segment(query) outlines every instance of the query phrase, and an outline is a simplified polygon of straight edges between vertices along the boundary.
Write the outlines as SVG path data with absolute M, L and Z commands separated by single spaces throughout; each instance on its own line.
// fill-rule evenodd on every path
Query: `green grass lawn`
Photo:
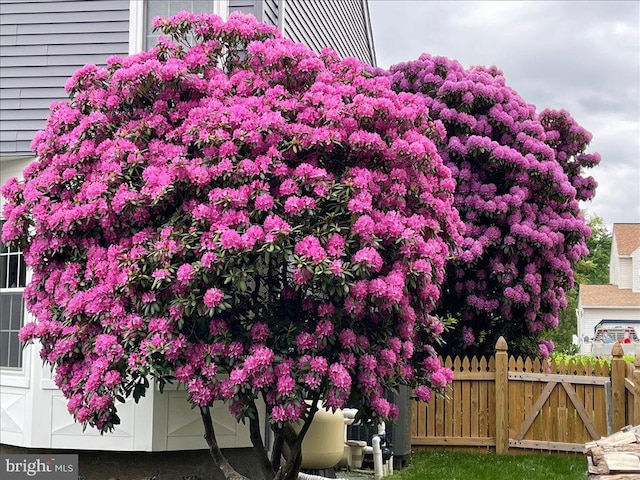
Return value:
M 541 453 L 522 455 L 498 455 L 490 453 L 475 453 L 433 450 L 421 450 L 413 454 L 410 467 L 395 473 L 390 480 L 543 480 L 584 480 L 587 469 L 586 457 L 582 455 Z

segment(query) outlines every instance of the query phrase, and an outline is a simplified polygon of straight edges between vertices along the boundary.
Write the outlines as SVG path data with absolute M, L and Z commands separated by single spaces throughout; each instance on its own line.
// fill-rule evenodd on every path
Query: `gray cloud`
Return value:
M 579 123 L 593 134 L 592 149 L 602 155 L 602 164 L 590 172 L 599 183 L 596 198 L 583 206 L 591 212 L 603 217 L 606 223 L 640 221 L 640 3 L 627 1 L 480 2 L 369 0 L 379 67 L 416 59 L 422 52 L 457 59 L 465 67 L 476 65 L 495 65 L 504 72 L 507 83 L 540 111 L 546 108 L 567 109 Z

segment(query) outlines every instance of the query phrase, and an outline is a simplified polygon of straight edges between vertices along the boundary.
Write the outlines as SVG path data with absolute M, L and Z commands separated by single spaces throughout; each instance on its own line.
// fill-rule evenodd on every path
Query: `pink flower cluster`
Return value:
M 176 378 L 186 385 L 194 406 L 225 400 L 239 419 L 253 414 L 255 396 L 264 396 L 271 422 L 293 421 L 305 413 L 303 398 L 319 397 L 333 408 L 355 401 L 369 417 L 392 418 L 398 411 L 384 399 L 385 390 L 402 382 L 425 391 L 444 389 L 450 378 L 446 371 L 423 367 L 424 358 L 434 359 L 442 323 L 423 320 L 439 299 L 446 261 L 460 243 L 462 223 L 453 205 L 455 183 L 437 148 L 444 136 L 443 124 L 432 121 L 420 96 L 392 91 L 390 78 L 370 75 L 365 65 L 326 49 L 320 56 L 249 17 L 234 13 L 226 23 L 214 16 L 183 13 L 154 23 L 169 37 L 152 50 L 125 58 L 111 57 L 106 68 L 89 65 L 77 71 L 67 84 L 70 101 L 54 105 L 45 130 L 37 134 L 31 145 L 39 158 L 24 171 L 24 181 L 11 180 L 2 188 L 6 201 L 3 241 L 22 246 L 34 277 L 24 296 L 37 321 L 22 328 L 21 340 L 42 342 L 42 358 L 56 366 L 56 378 L 77 420 L 107 430 L 118 422 L 115 399 L 143 394 L 151 375 L 161 383 Z M 192 48 L 181 41 L 196 38 Z
M 459 319 L 458 326 L 446 337 L 451 354 L 473 345 L 472 353 L 491 353 L 498 337 L 506 331 L 520 332 L 522 350 L 513 354 L 537 354 L 535 344 L 523 340 L 557 324 L 558 311 L 566 305 L 565 292 L 573 286 L 572 268 L 587 252 L 585 238 L 590 234 L 577 202 L 593 198 L 596 182 L 583 171 L 598 164 L 600 155 L 585 153 L 592 136 L 576 123 L 567 112 L 546 110 L 539 114 L 507 85 L 501 71 L 476 67 L 466 70 L 456 61 L 424 54 L 418 60 L 397 65 L 381 75 L 391 77 L 395 91 L 416 93 L 422 98 L 433 119 L 441 121 L 446 130 L 446 138 L 438 150 L 456 181 L 455 206 L 466 226 L 462 247 L 448 267 L 445 293 L 436 312 Z

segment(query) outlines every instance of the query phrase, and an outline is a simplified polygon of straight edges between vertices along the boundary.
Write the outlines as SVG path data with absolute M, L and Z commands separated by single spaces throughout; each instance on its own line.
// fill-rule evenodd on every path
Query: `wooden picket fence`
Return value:
M 490 447 L 501 453 L 507 453 L 511 449 L 532 449 L 582 452 L 585 443 L 613 433 L 628 424 L 640 425 L 640 358 L 636 359 L 635 365 L 624 361 L 622 348 L 618 345 L 614 347 L 611 367 L 601 363 L 554 362 L 508 357 L 506 340 L 502 338 L 497 341 L 495 355 L 489 358 L 445 358 L 443 364 L 454 371 L 454 380 L 445 397 L 437 397 L 429 403 L 412 401 L 412 446 Z

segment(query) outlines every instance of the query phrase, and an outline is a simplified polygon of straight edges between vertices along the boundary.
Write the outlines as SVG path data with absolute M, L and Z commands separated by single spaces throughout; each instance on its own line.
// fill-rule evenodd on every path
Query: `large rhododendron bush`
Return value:
M 447 276 L 437 314 L 457 318 L 456 327 L 445 334 L 447 354 L 492 354 L 498 337 L 504 335 L 513 354 L 546 356 L 554 348 L 551 343 L 541 339 L 542 330 L 557 326 L 559 311 L 567 306 L 565 292 L 573 287 L 573 267 L 587 252 L 585 240 L 590 231 L 579 209 L 579 202 L 593 198 L 596 185 L 594 179 L 584 175 L 584 170 L 598 164 L 600 155 L 585 153 L 592 136 L 576 123 L 566 111 L 546 110 L 539 114 L 507 85 L 500 70 L 477 67 L 466 70 L 456 61 L 424 54 L 417 61 L 396 65 L 382 75 L 391 75 L 394 90 L 416 93 L 423 99 L 431 117 L 442 121 L 447 131 L 446 143 L 439 144 L 439 152 L 456 181 L 455 206 L 465 224 L 463 247 L 447 266 Z
M 435 352 L 444 324 L 431 314 L 438 301 L 446 262 L 461 241 L 459 215 L 453 206 L 455 182 L 438 152 L 445 148 L 446 132 L 442 122 L 432 120 L 422 99 L 415 94 L 393 92 L 390 77 L 372 75 L 365 65 L 353 59 L 341 60 L 329 49 L 319 56 L 249 17 L 233 14 L 226 23 L 215 16 L 184 14 L 155 22 L 166 35 L 154 49 L 126 58 L 110 57 L 105 68 L 89 65 L 79 70 L 65 85 L 71 100 L 54 105 L 45 130 L 37 134 L 32 144 L 38 159 L 24 171 L 24 181 L 10 180 L 2 190 L 7 199 L 3 240 L 21 248 L 34 275 L 24 294 L 28 307 L 38 320 L 23 327 L 20 339 L 42 343 L 41 358 L 55 366 L 55 378 L 76 420 L 107 432 L 119 421 L 115 407 L 128 396 L 141 397 L 153 377 L 160 386 L 175 379 L 188 391 L 190 402 L 200 410 L 212 456 L 228 478 L 241 478 L 222 457 L 214 436 L 208 406 L 223 400 L 238 419 L 249 421 L 256 453 L 268 477 L 294 479 L 300 467 L 300 444 L 320 400 L 331 409 L 356 404 L 364 418 L 393 419 L 398 408 L 385 399 L 385 392 L 406 383 L 425 401 L 451 381 L 451 371 L 441 368 Z M 279 448 L 286 442 L 291 453 L 284 464 L 277 453 L 271 465 L 259 435 L 256 400 L 262 399 Z M 303 421 L 299 434 L 290 424 Z

